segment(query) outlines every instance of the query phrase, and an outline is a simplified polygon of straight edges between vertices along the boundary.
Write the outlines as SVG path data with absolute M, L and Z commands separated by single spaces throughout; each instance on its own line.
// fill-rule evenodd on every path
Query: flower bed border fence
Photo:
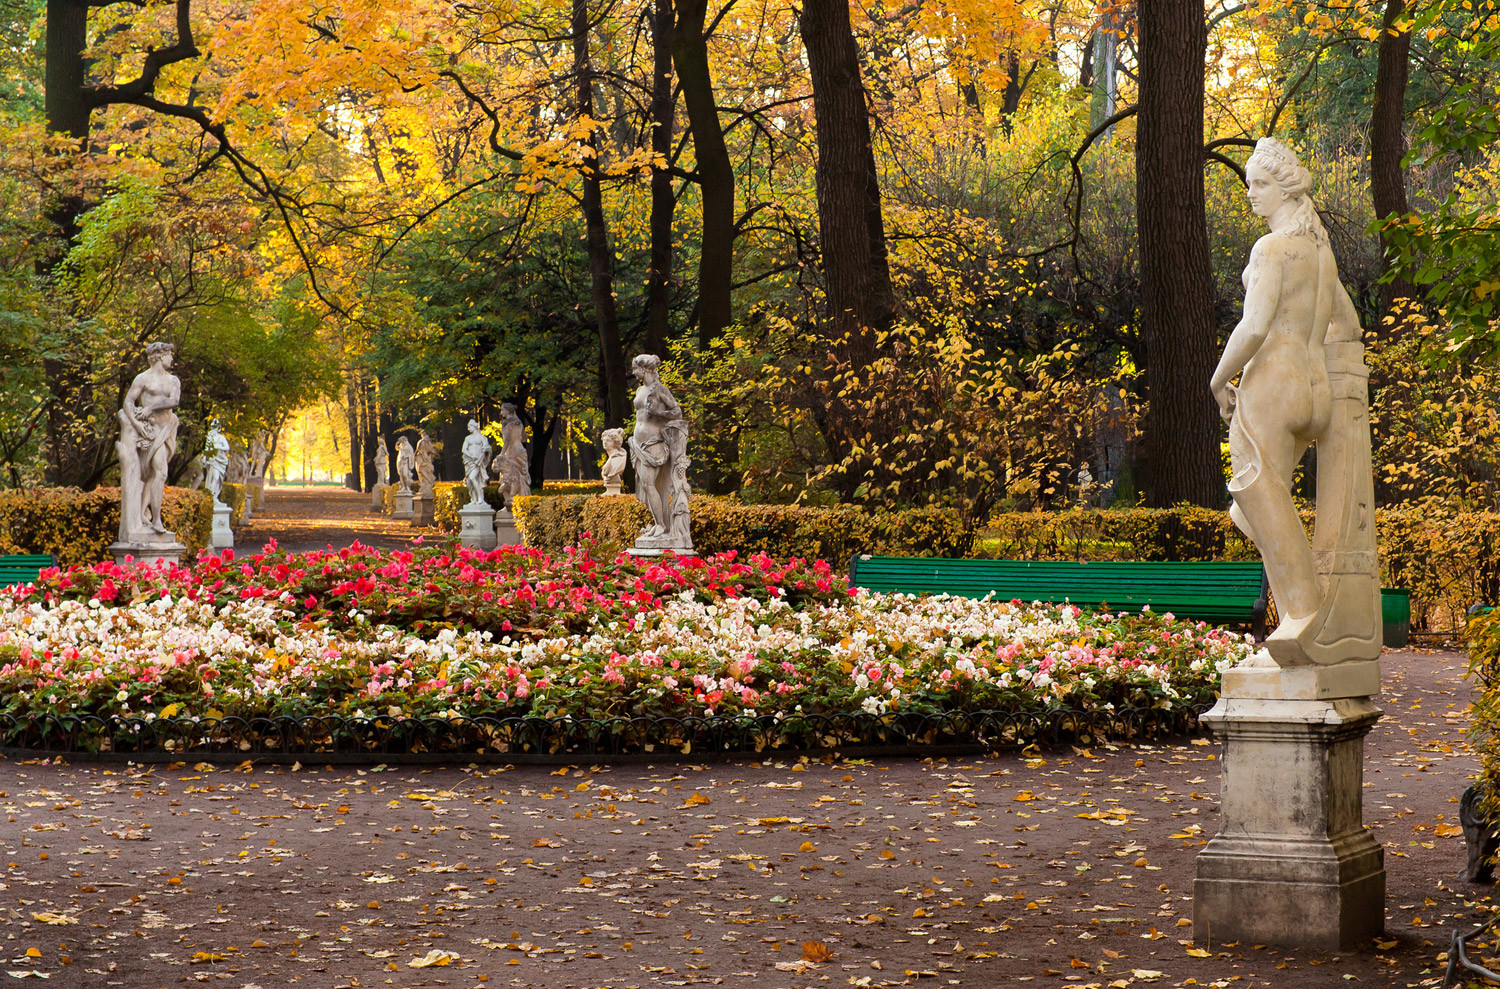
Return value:
M 1059 708 L 1040 712 L 956 711 L 934 714 L 899 712 L 882 715 L 854 712 L 827 715 L 759 716 L 563 718 L 518 717 L 362 719 L 331 715 L 212 719 L 58 715 L 39 717 L 0 716 L 0 752 L 9 757 L 52 757 L 149 762 L 181 760 L 284 763 L 303 760 L 348 763 L 538 763 L 733 758 L 773 753 L 778 756 L 838 752 L 845 755 L 910 755 L 974 753 L 1078 742 L 1089 744 L 1150 739 L 1193 732 L 1208 704 L 1170 708 L 1131 708 L 1112 711 Z

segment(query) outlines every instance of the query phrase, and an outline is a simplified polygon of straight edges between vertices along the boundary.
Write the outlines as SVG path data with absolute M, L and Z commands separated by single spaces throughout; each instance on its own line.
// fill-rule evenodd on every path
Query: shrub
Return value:
M 110 558 L 109 546 L 118 539 L 119 517 L 119 488 L 100 488 L 86 492 L 73 488 L 40 488 L 0 491 L 0 553 L 50 553 L 62 565 L 90 565 Z M 167 487 L 163 507 L 163 520 L 193 555 L 206 546 L 212 523 L 212 500 L 206 491 Z
M 961 517 L 954 511 L 936 508 L 875 512 L 847 506 L 828 508 L 785 505 L 745 505 L 731 499 L 696 495 L 692 497 L 692 530 L 695 549 L 705 554 L 734 550 L 844 562 L 858 552 L 964 555 L 970 545 Z M 556 552 L 590 534 L 603 549 L 628 549 L 651 516 L 636 498 L 566 495 L 518 498 L 516 504 L 517 523 L 528 545 Z
M 601 494 L 605 489 L 603 482 L 598 480 L 581 480 L 545 480 L 542 485 L 541 493 L 545 495 L 582 494 Z
M 224 483 L 221 487 L 219 500 L 231 508 L 231 526 L 236 527 L 243 524 L 246 504 L 247 490 L 246 485 L 235 483 Z
M 435 499 L 433 521 L 434 526 L 443 532 L 456 533 L 460 531 L 459 511 L 468 501 L 467 485 L 463 482 L 439 482 L 435 484 L 434 495 Z M 497 510 L 503 502 L 498 482 L 486 485 L 485 492 L 486 501 Z

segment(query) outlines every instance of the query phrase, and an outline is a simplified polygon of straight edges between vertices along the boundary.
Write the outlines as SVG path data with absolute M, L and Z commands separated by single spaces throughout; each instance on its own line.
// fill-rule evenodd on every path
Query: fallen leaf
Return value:
M 78 921 L 76 917 L 68 915 L 49 912 L 32 912 L 33 919 L 41 923 L 58 926 L 77 924 Z
M 1186 954 L 1193 957 L 1203 958 L 1210 957 L 1211 953 L 1205 949 L 1193 947 L 1187 949 Z
M 440 949 L 432 949 L 424 956 L 410 960 L 406 965 L 411 968 L 444 967 L 450 965 L 453 959 L 451 954 Z
M 809 941 L 802 944 L 802 960 L 817 963 L 827 962 L 833 959 L 834 953 L 825 943 L 818 941 Z

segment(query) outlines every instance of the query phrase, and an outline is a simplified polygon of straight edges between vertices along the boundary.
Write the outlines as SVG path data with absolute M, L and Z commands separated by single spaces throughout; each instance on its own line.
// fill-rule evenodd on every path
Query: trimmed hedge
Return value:
M 0 553 L 51 553 L 61 566 L 88 565 L 112 558 L 108 548 L 117 539 L 120 517 L 119 488 L 99 488 L 86 492 L 73 488 L 42 488 L 0 491 Z M 167 487 L 163 507 L 164 522 L 187 547 L 190 558 L 206 546 L 212 523 L 212 498 L 206 491 Z
M 226 483 L 221 485 L 219 500 L 231 508 L 231 527 L 237 527 L 243 524 L 246 506 L 247 488 L 244 484 Z
M 602 494 L 605 489 L 604 482 L 597 480 L 543 480 L 541 493 L 545 495 L 584 494 Z
M 460 530 L 459 510 L 468 502 L 467 485 L 463 482 L 439 482 L 435 484 L 434 494 L 435 500 L 433 522 L 434 526 L 444 532 L 457 534 Z M 485 499 L 490 505 L 498 510 L 503 501 L 498 482 L 485 485 Z
M 853 507 L 822 508 L 784 505 L 745 505 L 731 499 L 693 494 L 691 501 L 693 543 L 698 552 L 763 552 L 774 556 L 829 560 L 844 566 L 853 555 L 860 552 L 965 555 L 973 541 L 957 513 L 937 509 L 873 512 Z M 529 546 L 557 552 L 589 535 L 605 549 L 627 549 L 650 519 L 647 509 L 634 496 L 560 495 L 516 498 L 515 509 L 517 524 Z

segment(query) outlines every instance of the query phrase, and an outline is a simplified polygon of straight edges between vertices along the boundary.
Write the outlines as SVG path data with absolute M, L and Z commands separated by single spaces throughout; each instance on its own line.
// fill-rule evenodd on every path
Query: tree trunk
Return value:
M 647 289 L 647 317 L 646 350 L 653 354 L 664 355 L 669 331 L 671 269 L 673 258 L 673 221 L 676 199 L 669 167 L 673 145 L 675 104 L 672 73 L 673 37 L 673 0 L 655 0 L 652 24 L 653 46 L 653 75 L 650 119 L 651 133 L 650 140 L 654 161 L 651 179 L 651 207 L 650 224 L 651 252 Z
M 1140 5 L 1139 98 L 1136 147 L 1137 213 L 1141 278 L 1141 338 L 1147 408 L 1142 427 L 1141 487 L 1148 507 L 1168 507 L 1183 502 L 1222 508 L 1226 497 L 1219 450 L 1222 428 L 1208 385 L 1216 364 L 1217 325 L 1212 296 L 1212 274 L 1206 225 L 1203 162 L 1204 63 L 1206 51 L 1206 26 L 1202 0 L 1158 0 Z
M 529 455 L 529 469 L 534 489 L 540 490 L 544 485 L 545 462 L 561 416 L 555 412 L 549 418 L 547 408 L 537 401 L 531 427 L 531 447 Z
M 679 0 L 673 54 L 693 141 L 697 180 L 702 201 L 702 216 L 697 309 L 699 346 L 706 347 L 719 338 L 731 321 L 735 195 L 735 179 L 717 110 L 714 87 L 708 59 L 705 31 L 707 0 Z
M 848 0 L 805 0 L 800 25 L 811 76 L 817 132 L 816 184 L 822 259 L 825 273 L 831 336 L 857 365 L 863 364 L 871 354 L 873 331 L 888 328 L 894 313 L 894 295 L 888 268 L 878 176 L 875 170 L 869 113 L 860 72 L 858 49 L 850 27 Z
M 379 415 L 374 380 L 365 382 L 364 388 L 361 455 L 364 479 L 362 491 L 372 492 L 377 481 L 377 473 L 375 457 L 379 435 Z
M 363 444 L 361 440 L 361 425 L 360 420 L 361 390 L 353 379 L 346 384 L 345 393 L 345 407 L 347 427 L 349 436 L 350 475 L 354 489 L 359 490 L 362 468 Z
M 1411 35 L 1409 29 L 1398 30 L 1396 24 L 1405 14 L 1404 0 L 1387 0 L 1378 47 L 1378 57 L 1371 113 L 1370 146 L 1371 189 L 1375 216 L 1380 219 L 1404 215 L 1409 211 L 1401 162 L 1405 152 L 1404 117 L 1404 97 L 1408 82 Z M 1415 297 L 1414 287 L 1403 276 L 1380 286 L 1380 304 L 1382 315 L 1393 316 L 1396 300 Z M 1387 247 L 1382 266 L 1388 272 L 1392 263 L 1388 244 L 1382 244 Z
M 582 200 L 591 277 L 591 292 L 599 335 L 605 384 L 605 427 L 618 427 L 624 424 L 630 405 L 626 370 L 613 287 L 613 260 L 606 219 L 602 206 L 602 191 L 597 169 L 599 146 L 597 135 L 591 131 L 586 142 L 592 153 L 580 168 Z M 591 119 L 595 117 L 593 76 L 588 37 L 589 21 L 586 0 L 572 0 L 571 22 L 574 72 L 576 79 L 576 112 Z

